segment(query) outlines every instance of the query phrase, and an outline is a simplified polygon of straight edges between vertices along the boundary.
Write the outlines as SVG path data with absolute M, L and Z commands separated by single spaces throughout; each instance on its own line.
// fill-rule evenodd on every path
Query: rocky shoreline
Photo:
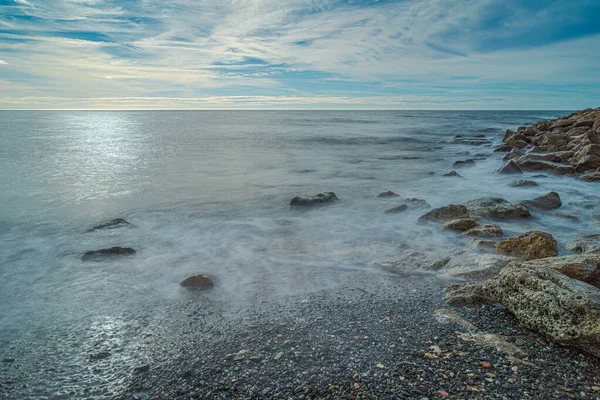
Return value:
M 244 316 L 245 326 L 231 326 L 227 336 L 193 335 L 193 344 L 185 345 L 178 360 L 164 359 L 135 378 L 131 388 L 122 398 L 309 399 L 401 399 L 466 398 L 475 399 L 600 398 L 600 235 L 588 235 L 559 244 L 549 232 L 529 231 L 507 238 L 502 225 L 515 221 L 542 218 L 549 213 L 572 220 L 569 215 L 556 212 L 563 204 L 559 193 L 551 192 L 545 195 L 512 203 L 502 198 L 488 197 L 432 209 L 420 216 L 419 223 L 439 225 L 440 229 L 464 237 L 466 249 L 449 250 L 447 255 L 420 249 L 406 249 L 397 260 L 375 265 L 378 270 L 390 272 L 386 277 L 363 275 L 359 287 L 351 284 L 334 291 L 316 293 L 304 298 L 292 298 L 283 303 L 267 303 L 262 310 L 237 310 Z M 571 175 L 589 186 L 600 179 L 600 108 L 583 110 L 553 121 L 545 121 L 507 131 L 495 153 L 505 153 L 506 164 L 497 173 L 518 175 L 526 171 L 540 171 L 560 175 Z M 339 200 L 333 192 L 307 198 L 295 197 L 290 207 L 330 206 Z M 431 208 L 425 200 L 409 198 L 385 212 L 392 215 L 420 208 Z M 471 137 L 456 137 L 452 143 L 476 146 L 491 144 L 484 134 Z M 536 186 L 535 180 L 515 180 L 510 186 Z M 454 167 L 473 166 L 474 159 L 455 162 Z M 379 194 L 378 198 L 398 198 L 399 194 L 389 191 Z M 201 327 L 205 316 L 198 316 L 189 324 Z M 559 256 L 559 247 L 566 247 L 574 254 Z M 446 176 L 460 177 L 456 170 Z

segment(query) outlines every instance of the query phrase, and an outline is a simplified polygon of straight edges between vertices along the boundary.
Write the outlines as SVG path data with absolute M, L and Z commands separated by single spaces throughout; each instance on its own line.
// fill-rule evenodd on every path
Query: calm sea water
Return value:
M 444 243 L 454 240 L 444 233 L 414 224 L 422 210 L 393 215 L 382 213 L 401 200 L 375 198 L 380 191 L 392 190 L 404 197 L 422 197 L 435 207 L 488 195 L 502 196 L 513 202 L 557 190 L 565 203 L 562 212 L 583 216 L 581 225 L 550 217 L 506 227 L 509 234 L 533 228 L 548 230 L 561 240 L 595 229 L 587 217 L 598 202 L 592 187 L 562 176 L 539 180 L 540 187 L 512 189 L 505 185 L 516 177 L 493 174 L 502 163 L 489 145 L 481 147 L 448 144 L 455 135 L 483 133 L 499 144 L 505 129 L 566 114 L 562 112 L 327 112 L 323 111 L 261 112 L 224 111 L 220 112 L 0 112 L 0 358 L 15 358 L 22 366 L 22 374 L 10 372 L 11 385 L 23 385 L 23 397 L 46 398 L 58 393 L 72 393 L 73 398 L 115 395 L 131 368 L 143 361 L 143 342 L 140 331 L 158 323 L 161 306 L 191 296 L 177 284 L 191 273 L 208 273 L 215 277 L 219 286 L 209 295 L 221 302 L 242 302 L 250 306 L 261 299 L 313 291 L 340 284 L 340 276 L 384 260 L 393 260 L 399 246 Z M 309 195 L 333 190 L 342 201 L 335 205 L 306 212 L 290 211 L 289 200 L 296 195 Z M 83 263 L 79 258 L 85 251 L 119 245 L 137 249 L 136 256 L 99 263 Z M 107 346 L 117 349 L 109 367 L 98 372 L 90 366 L 90 355 Z M 129 228 L 85 233 L 92 225 L 121 216 L 133 224 Z M 440 175 L 451 170 L 454 160 L 481 157 L 476 166 L 459 170 L 465 179 L 444 178 Z

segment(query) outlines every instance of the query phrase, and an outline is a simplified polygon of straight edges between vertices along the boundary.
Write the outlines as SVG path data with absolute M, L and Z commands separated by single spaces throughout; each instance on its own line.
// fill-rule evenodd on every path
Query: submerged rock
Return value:
M 499 237 L 504 235 L 503 230 L 496 224 L 486 224 L 482 226 L 470 229 L 462 233 L 462 235 L 469 236 L 492 237 Z
M 391 191 L 381 192 L 377 197 L 380 198 L 393 198 L 398 197 L 400 196 L 396 193 Z
M 456 167 L 470 166 L 475 165 L 475 160 L 473 159 L 469 159 L 465 160 L 459 160 L 455 162 L 454 162 L 453 166 Z
M 339 200 L 334 192 L 328 192 L 324 193 L 320 193 L 314 196 L 308 198 L 304 198 L 297 196 L 293 198 L 290 202 L 290 207 L 309 207 L 321 205 L 330 204 Z
M 469 247 L 475 250 L 489 252 L 495 252 L 496 250 L 496 245 L 497 243 L 491 240 L 486 240 L 477 238 L 473 238 L 469 243 Z
M 521 201 L 517 203 L 529 209 L 533 209 L 546 211 L 556 209 L 562 207 L 562 202 L 558 193 L 554 192 L 549 192 L 548 194 L 529 200 Z
M 129 222 L 122 218 L 117 218 L 110 221 L 102 223 L 87 230 L 87 232 L 91 232 L 97 230 L 118 228 L 128 226 L 131 224 Z
M 82 261 L 92 261 L 101 260 L 109 257 L 133 255 L 137 252 L 133 248 L 113 247 L 109 248 L 86 252 L 82 257 Z
M 411 207 L 422 208 L 431 208 L 431 205 L 426 201 L 422 199 L 414 198 L 408 198 L 404 200 L 404 203 Z
M 509 162 L 497 171 L 497 172 L 503 174 L 522 174 L 522 172 L 521 168 L 517 165 L 515 161 L 511 160 Z
M 600 254 L 600 234 L 592 234 L 575 238 L 566 242 L 565 245 L 568 250 L 575 253 L 591 254 Z
M 443 226 L 444 228 L 454 230 L 465 231 L 474 228 L 480 225 L 474 219 L 470 218 L 462 218 L 460 219 L 455 219 L 444 223 Z
M 592 285 L 570 278 L 559 272 L 548 267 L 526 265 L 522 263 L 513 262 L 500 272 L 498 276 L 484 283 L 483 288 L 486 296 L 495 302 L 503 304 L 513 313 L 521 324 L 527 328 L 538 331 L 554 342 L 579 348 L 596 356 L 600 356 L 600 291 Z
M 461 177 L 461 178 L 463 177 L 454 170 L 453 170 L 447 173 L 442 175 L 442 176 L 447 177 Z
M 385 211 L 384 213 L 388 214 L 399 213 L 407 210 L 408 208 L 409 207 L 405 204 L 401 204 Z
M 180 283 L 181 286 L 189 288 L 198 289 L 209 289 L 214 287 L 214 283 L 213 279 L 206 275 L 200 274 L 202 275 L 198 275 L 190 276 Z
M 558 253 L 558 246 L 556 241 L 551 234 L 538 231 L 529 231 L 515 238 L 510 238 L 501 242 L 496 245 L 496 248 L 499 254 L 509 255 L 521 258 L 527 261 L 537 259 L 548 257 L 555 257 Z
M 529 180 L 518 180 L 510 183 L 508 186 L 513 187 L 531 187 L 538 186 L 537 182 Z
M 434 209 L 423 215 L 424 216 L 419 217 L 419 221 L 424 221 L 445 222 L 451 220 L 469 218 L 469 213 L 467 209 L 464 205 L 458 205 L 450 204 L 450 205 Z

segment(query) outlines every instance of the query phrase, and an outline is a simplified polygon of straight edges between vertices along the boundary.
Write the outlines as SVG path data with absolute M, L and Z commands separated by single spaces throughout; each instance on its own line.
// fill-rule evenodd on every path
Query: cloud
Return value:
M 444 95 L 444 100 L 470 106 L 474 100 L 489 108 L 523 104 L 535 94 L 544 93 L 546 101 L 535 101 L 540 108 L 560 106 L 554 95 L 562 92 L 562 108 L 571 108 L 575 102 L 593 106 L 600 86 L 599 56 L 592 49 L 600 47 L 600 4 L 595 0 L 579 0 L 576 8 L 566 0 L 531 1 L 505 0 L 469 0 L 453 2 L 445 0 L 363 1 L 319 0 L 225 0 L 218 2 L 189 0 L 124 2 L 113 0 L 57 0 L 50 2 L 39 2 L 33 7 L 0 7 L 0 55 L 10 54 L 11 62 L 20 67 L 0 79 L 28 82 L 40 98 L 59 95 L 67 105 L 68 99 L 124 97 L 130 100 L 114 104 L 149 107 L 150 97 L 156 95 L 155 104 L 166 104 L 158 98 L 160 93 L 176 93 L 178 99 L 187 97 L 191 99 L 223 97 L 225 104 L 241 104 L 231 100 L 236 94 L 269 101 L 247 103 L 271 106 L 283 103 L 272 100 L 296 96 L 313 97 L 321 105 L 324 96 L 347 106 L 355 103 L 343 99 L 360 98 L 360 105 L 368 98 L 380 106 L 407 106 L 406 98 Z M 28 89 L 26 94 L 15 93 L 14 98 L 33 99 Z M 183 106 L 209 104 L 198 100 L 187 103 L 177 100 Z M 309 103 L 295 100 L 293 104 L 301 106 Z M 416 102 L 424 106 L 438 103 Z

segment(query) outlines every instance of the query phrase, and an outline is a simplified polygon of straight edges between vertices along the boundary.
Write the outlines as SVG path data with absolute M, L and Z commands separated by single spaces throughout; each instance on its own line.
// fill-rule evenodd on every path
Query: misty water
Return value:
M 495 195 L 515 202 L 557 190 L 565 203 L 559 212 L 581 217 L 580 224 L 548 214 L 531 220 L 502 225 L 508 236 L 536 228 L 552 233 L 561 244 L 569 238 L 598 230 L 589 217 L 599 206 L 594 186 L 566 177 L 537 178 L 538 188 L 509 188 L 507 183 L 534 175 L 508 176 L 492 172 L 502 165 L 501 154 L 492 153 L 492 145 L 500 143 L 505 129 L 562 115 L 566 112 L 513 111 L 481 112 L 452 111 L 358 112 L 297 111 L 141 112 L 0 112 L 0 358 L 13 358 L 22 365 L 21 372 L 8 374 L 4 365 L 1 378 L 33 398 L 47 398 L 57 394 L 98 397 L 115 395 L 126 382 L 133 368 L 145 364 L 144 338 L 163 322 L 162 311 L 181 302 L 251 307 L 266 299 L 278 299 L 347 284 L 357 270 L 384 274 L 375 265 L 398 258 L 399 249 L 465 246 L 465 239 L 416 222 L 423 209 L 397 214 L 382 213 L 409 196 L 424 199 L 434 207 Z M 333 191 L 341 200 L 334 205 L 308 211 L 290 210 L 289 200 L 296 195 L 308 196 L 325 191 Z M 93 263 L 82 262 L 81 255 L 87 251 L 114 246 L 134 247 L 137 255 Z M 218 285 L 209 293 L 190 293 L 179 286 L 180 281 L 195 272 L 213 275 Z M 482 134 L 491 139 L 489 146 L 451 145 L 453 136 Z M 86 232 L 93 225 L 121 216 L 133 224 L 127 228 Z M 477 165 L 457 170 L 465 179 L 444 177 L 455 161 L 476 157 Z M 100 370 L 90 360 L 99 360 L 106 349 L 112 354 Z M 378 200 L 377 194 L 390 189 L 402 197 Z

